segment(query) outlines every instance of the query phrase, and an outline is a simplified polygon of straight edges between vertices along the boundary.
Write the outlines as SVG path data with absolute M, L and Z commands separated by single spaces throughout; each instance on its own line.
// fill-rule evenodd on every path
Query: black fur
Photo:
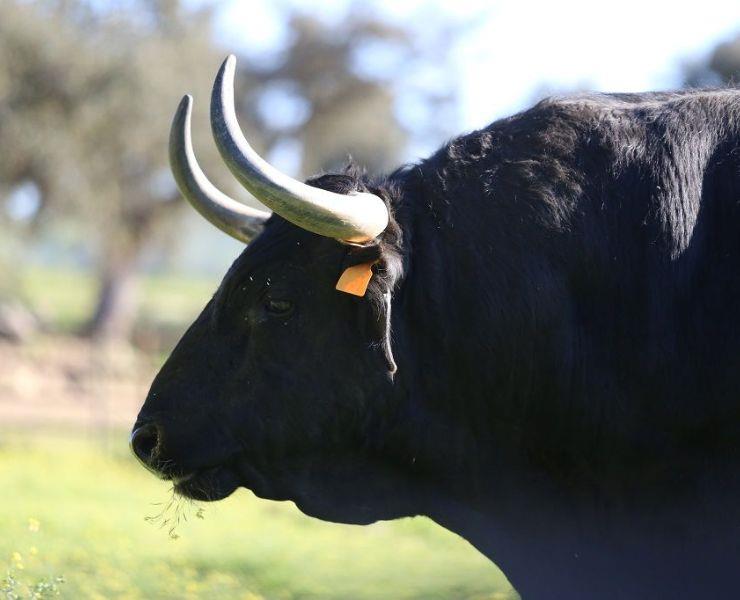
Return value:
M 452 141 L 428 159 L 375 181 L 355 169 L 308 182 L 337 192 L 370 191 L 384 197 L 393 216 L 388 230 L 375 242 L 356 248 L 306 233 L 276 217 L 236 261 L 216 295 L 179 344 L 154 383 L 137 425 L 156 422 L 160 437 L 154 464 L 166 475 L 199 474 L 177 487 L 185 495 L 222 497 L 241 484 L 268 498 L 292 498 L 307 514 L 355 524 L 422 513 L 461 534 L 501 565 L 525 598 L 628 598 L 735 597 L 740 591 L 740 318 L 740 92 L 733 89 L 635 95 L 594 95 L 545 100 L 529 110 Z M 334 291 L 334 282 L 348 265 L 378 260 L 368 296 L 360 300 Z M 264 300 L 272 295 L 294 301 L 294 313 L 282 320 L 265 313 Z

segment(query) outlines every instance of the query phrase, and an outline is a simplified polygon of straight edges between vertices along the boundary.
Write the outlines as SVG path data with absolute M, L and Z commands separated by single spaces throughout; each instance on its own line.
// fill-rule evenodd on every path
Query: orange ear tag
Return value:
M 344 270 L 336 285 L 335 289 L 346 293 L 361 297 L 365 295 L 368 286 L 373 274 L 372 267 L 376 261 L 354 265 Z

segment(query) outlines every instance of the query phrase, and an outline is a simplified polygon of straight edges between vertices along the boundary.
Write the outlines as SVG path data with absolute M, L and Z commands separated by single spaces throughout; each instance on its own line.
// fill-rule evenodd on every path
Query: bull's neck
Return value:
M 519 459 L 506 455 L 519 446 L 529 407 L 546 395 L 560 393 L 552 387 L 559 381 L 557 347 L 557 314 L 567 314 L 544 299 L 564 296 L 545 287 L 559 285 L 549 270 L 544 277 L 540 250 L 520 241 L 538 236 L 524 236 L 517 228 L 534 228 L 533 223 L 505 223 L 505 216 L 491 208 L 498 203 L 489 191 L 477 190 L 452 198 L 444 191 L 427 189 L 421 174 L 405 188 L 404 202 L 395 212 L 404 233 L 405 274 L 393 300 L 393 342 L 398 369 L 395 386 L 402 415 L 403 430 L 397 437 L 399 446 L 430 472 L 438 473 L 448 485 L 485 497 L 492 483 L 490 474 L 501 464 L 511 465 Z M 511 271 L 514 264 L 531 272 Z
M 394 383 L 399 429 L 392 432 L 395 449 L 412 464 L 437 474 L 446 486 L 470 488 L 470 483 L 480 481 L 480 473 L 485 467 L 477 461 L 490 456 L 489 434 L 482 420 L 490 408 L 488 395 L 480 393 L 491 367 L 487 356 L 475 356 L 476 350 L 465 345 L 470 333 L 465 328 L 473 324 L 469 317 L 461 318 L 461 314 L 470 310 L 477 311 L 477 301 L 471 303 L 471 295 L 486 292 L 473 289 L 477 258 L 474 245 L 460 244 L 450 237 L 457 223 L 447 204 L 436 197 L 425 203 L 413 198 L 398 209 L 395 214 L 404 232 L 405 275 L 394 296 L 392 313 L 393 347 L 398 369 Z

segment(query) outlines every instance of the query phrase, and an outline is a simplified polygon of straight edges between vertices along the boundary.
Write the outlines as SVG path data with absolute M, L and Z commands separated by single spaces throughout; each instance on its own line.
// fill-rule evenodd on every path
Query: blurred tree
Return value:
M 128 335 L 136 307 L 136 267 L 142 252 L 165 229 L 180 198 L 167 172 L 166 153 L 169 120 L 181 92 L 194 87 L 206 90 L 219 57 L 210 43 L 209 12 L 186 12 L 177 0 L 149 0 L 124 13 L 109 7 L 104 13 L 94 10 L 96 5 L 74 0 L 29 3 L 0 0 L 0 143 L 13 151 L 0 153 L 0 184 L 7 190 L 33 186 L 40 201 L 31 216 L 32 227 L 42 228 L 65 218 L 78 223 L 99 261 L 100 291 L 95 311 L 85 330 L 92 337 L 115 338 Z M 205 159 L 213 161 L 213 153 L 203 152 Z
M 264 83 L 256 89 L 256 103 L 254 113 L 261 121 L 263 129 L 275 131 L 272 145 L 297 142 L 303 149 L 299 171 L 305 176 L 338 167 L 347 161 L 349 154 L 360 164 L 375 172 L 386 170 L 396 164 L 406 141 L 406 133 L 395 114 L 393 91 L 387 83 L 362 76 L 353 69 L 356 50 L 371 40 L 392 44 L 400 57 L 408 49 L 409 41 L 404 31 L 370 18 L 355 18 L 338 26 L 331 27 L 307 15 L 294 15 L 290 20 L 291 42 L 285 54 L 285 60 L 275 68 L 263 73 Z M 249 97 L 249 90 L 244 89 L 245 96 Z
M 288 17 L 289 42 L 277 63 L 261 70 L 248 62 L 243 62 L 240 92 L 247 112 L 262 131 L 271 132 L 266 144 L 274 152 L 298 152 L 300 157 L 295 170 L 304 176 L 343 167 L 349 155 L 360 165 L 372 172 L 380 173 L 397 166 L 402 159 L 410 135 L 438 137 L 447 136 L 454 127 L 451 113 L 455 100 L 446 59 L 445 31 L 440 31 L 431 43 L 422 44 L 417 31 L 388 23 L 357 3 L 350 6 L 346 17 L 337 23 L 326 23 L 307 13 L 294 13 Z M 404 107 L 409 115 L 405 123 L 402 117 Z M 415 131 L 407 130 L 410 120 Z
M 705 87 L 718 86 L 726 84 L 740 85 L 740 32 L 735 37 L 722 42 L 713 49 L 707 59 L 689 62 L 684 67 L 684 86 L 689 87 Z

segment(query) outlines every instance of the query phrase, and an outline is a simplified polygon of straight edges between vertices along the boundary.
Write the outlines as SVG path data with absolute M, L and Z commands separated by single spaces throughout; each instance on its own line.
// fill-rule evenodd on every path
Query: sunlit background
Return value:
M 206 123 L 211 80 L 226 53 L 238 55 L 237 93 L 241 124 L 255 147 L 285 172 L 303 177 L 356 162 L 376 174 L 424 157 L 451 137 L 526 108 L 544 97 L 591 90 L 605 92 L 730 85 L 740 80 L 740 4 L 735 0 L 707 0 L 692 3 L 482 0 L 436 1 L 198 0 L 0 0 L 0 457 L 0 593 L 6 597 L 151 598 L 516 598 L 504 576 L 465 542 L 422 518 L 359 528 L 327 524 L 302 516 L 291 504 L 262 502 L 244 490 L 216 505 L 199 506 L 173 501 L 167 485 L 147 475 L 127 454 L 127 433 L 155 371 L 211 294 L 241 246 L 204 223 L 179 197 L 167 167 L 166 148 L 170 119 L 182 93 L 195 96 L 194 138 L 199 159 L 219 186 L 249 204 L 255 201 L 236 187 L 219 160 Z

